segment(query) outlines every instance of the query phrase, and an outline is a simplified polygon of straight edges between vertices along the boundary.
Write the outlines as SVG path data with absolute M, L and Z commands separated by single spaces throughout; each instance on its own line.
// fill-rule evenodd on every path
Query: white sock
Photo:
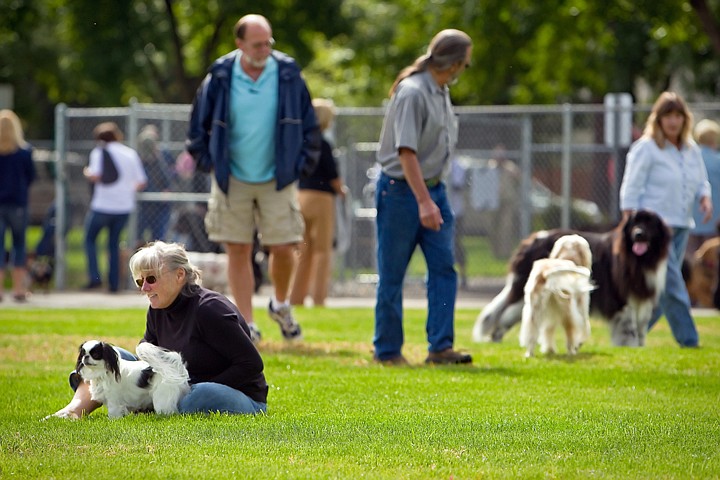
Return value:
M 271 296 L 271 302 L 272 308 L 275 312 L 276 311 L 280 308 L 285 306 L 289 306 L 287 301 L 283 302 L 279 302 L 274 295 L 272 298 Z

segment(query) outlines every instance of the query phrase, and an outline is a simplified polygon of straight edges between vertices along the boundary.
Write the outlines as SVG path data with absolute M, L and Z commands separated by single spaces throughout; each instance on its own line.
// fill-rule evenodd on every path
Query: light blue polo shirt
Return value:
M 238 50 L 239 55 L 234 63 L 230 85 L 229 140 L 230 167 L 232 175 L 239 180 L 248 183 L 264 183 L 272 180 L 275 176 L 275 130 L 277 122 L 278 94 L 278 63 L 272 56 L 268 57 L 266 66 L 256 82 L 244 72 L 240 63 L 242 52 Z

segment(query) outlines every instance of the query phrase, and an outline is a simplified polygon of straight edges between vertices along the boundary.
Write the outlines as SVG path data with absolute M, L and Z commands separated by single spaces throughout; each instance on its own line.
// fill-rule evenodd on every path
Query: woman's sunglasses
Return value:
M 149 276 L 139 278 L 135 280 L 136 283 L 139 288 L 142 288 L 145 282 L 146 282 L 151 285 L 155 284 L 157 282 L 158 278 L 154 275 L 147 275 Z

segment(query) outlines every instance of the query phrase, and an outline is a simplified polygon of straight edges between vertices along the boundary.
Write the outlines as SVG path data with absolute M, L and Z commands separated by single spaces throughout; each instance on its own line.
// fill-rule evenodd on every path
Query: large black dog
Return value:
M 645 345 L 645 336 L 652 312 L 664 287 L 666 274 L 668 250 L 671 236 L 670 230 L 657 214 L 642 210 L 633 213 L 613 230 L 603 233 L 556 230 L 536 232 L 522 242 L 513 255 L 505 287 L 482 311 L 476 321 L 473 331 L 473 340 L 478 341 L 500 341 L 508 330 L 521 320 L 524 297 L 524 287 L 535 260 L 547 257 L 557 239 L 566 234 L 576 233 L 587 239 L 592 251 L 592 279 L 597 288 L 591 294 L 591 311 L 607 320 L 610 325 L 613 345 L 640 346 Z

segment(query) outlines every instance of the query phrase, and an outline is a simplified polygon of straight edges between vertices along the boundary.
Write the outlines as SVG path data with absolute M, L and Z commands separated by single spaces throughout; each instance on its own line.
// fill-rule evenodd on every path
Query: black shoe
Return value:
M 442 364 L 446 365 L 451 364 L 468 364 L 472 363 L 472 358 L 469 354 L 458 352 L 450 348 L 449 348 L 440 352 L 430 352 L 425 361 L 426 364 Z

